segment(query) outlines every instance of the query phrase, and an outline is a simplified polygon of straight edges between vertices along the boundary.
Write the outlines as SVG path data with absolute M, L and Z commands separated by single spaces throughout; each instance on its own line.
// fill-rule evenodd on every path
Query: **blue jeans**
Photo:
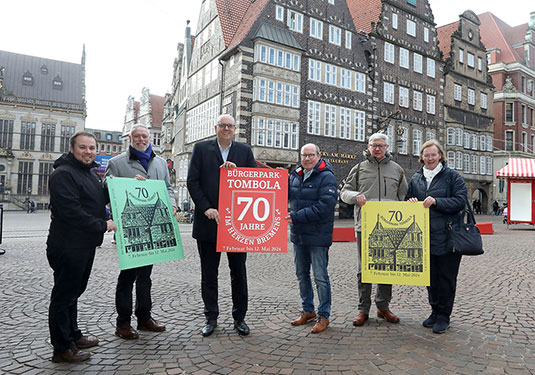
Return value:
M 327 269 L 328 267 L 328 253 L 329 247 L 302 246 L 294 244 L 294 263 L 296 270 L 297 279 L 298 279 L 303 312 L 309 313 L 314 312 L 314 294 L 310 274 L 310 270 L 311 264 L 313 271 L 319 300 L 318 311 L 318 315 L 328 320 L 330 315 L 331 301 L 331 290 L 329 277 Z

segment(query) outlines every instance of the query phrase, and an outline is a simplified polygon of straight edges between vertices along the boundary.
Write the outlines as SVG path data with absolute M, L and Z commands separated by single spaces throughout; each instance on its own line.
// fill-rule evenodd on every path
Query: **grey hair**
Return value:
M 229 114 L 222 114 L 218 116 L 216 124 L 220 124 L 222 119 L 225 117 L 227 117 L 231 118 L 235 126 L 235 119 Z
M 386 144 L 386 145 L 390 145 L 390 141 L 388 136 L 386 134 L 382 133 L 373 133 L 369 138 L 368 144 L 372 144 L 373 141 L 378 140 L 384 140 Z
M 309 144 L 306 144 L 301 147 L 301 152 L 302 150 L 305 146 L 312 145 L 315 147 L 316 153 L 316 154 L 320 154 L 320 150 L 319 146 L 316 146 L 318 145 L 311 143 L 307 143 Z
M 129 133 L 130 137 L 132 135 L 134 131 L 138 128 L 142 128 L 146 129 L 147 132 L 150 136 L 150 131 L 146 125 L 138 123 L 139 124 L 134 124 L 131 129 Z

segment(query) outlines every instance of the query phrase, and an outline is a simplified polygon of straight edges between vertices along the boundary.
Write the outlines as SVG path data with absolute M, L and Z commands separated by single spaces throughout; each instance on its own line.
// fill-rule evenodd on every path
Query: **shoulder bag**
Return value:
M 457 216 L 458 220 L 456 223 L 450 221 L 448 224 L 448 233 L 447 242 L 448 248 L 453 254 L 468 255 L 480 255 L 484 253 L 481 236 L 479 229 L 477 228 L 474 214 L 470 204 L 466 201 L 466 206 Z

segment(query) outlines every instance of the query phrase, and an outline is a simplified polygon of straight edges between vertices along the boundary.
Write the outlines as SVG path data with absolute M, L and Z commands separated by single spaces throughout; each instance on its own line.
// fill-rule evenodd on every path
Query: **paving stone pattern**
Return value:
M 106 235 L 103 247 L 99 248 L 88 287 L 79 304 L 79 323 L 84 332 L 99 336 L 100 346 L 91 349 L 92 359 L 82 364 L 52 364 L 47 321 L 48 302 L 52 285 L 52 273 L 45 256 L 45 245 L 48 223 L 48 213 L 27 214 L 19 212 L 5 212 L 2 248 L 8 252 L 0 257 L 0 374 L 7 374 L 374 374 L 535 374 L 535 301 L 534 297 L 535 227 L 512 225 L 508 231 L 498 218 L 477 216 L 480 221 L 493 220 L 496 234 L 484 236 L 485 256 L 463 258 L 459 277 L 457 296 L 450 329 L 444 334 L 438 336 L 420 324 L 429 314 L 425 287 L 395 286 L 391 309 L 401 317 L 401 324 L 394 325 L 379 319 L 372 313 L 367 324 L 362 327 L 353 327 L 351 322 L 356 313 L 357 300 L 354 243 L 337 243 L 331 246 L 329 267 L 333 294 L 331 324 L 325 332 L 317 335 L 311 334 L 312 324 L 294 328 L 288 323 L 299 314 L 300 304 L 291 250 L 286 254 L 248 254 L 248 272 L 250 301 L 247 320 L 252 333 L 242 338 L 233 330 L 228 269 L 225 255 L 220 268 L 220 315 L 216 331 L 211 337 L 203 338 L 199 333 L 204 323 L 200 290 L 200 267 L 195 242 L 191 236 L 191 225 L 181 225 L 185 256 L 185 260 L 156 265 L 153 272 L 153 316 L 168 327 L 162 334 L 140 332 L 139 340 L 125 341 L 114 336 L 114 293 L 119 267 L 111 235 Z M 349 226 L 349 222 L 338 222 L 339 226 Z

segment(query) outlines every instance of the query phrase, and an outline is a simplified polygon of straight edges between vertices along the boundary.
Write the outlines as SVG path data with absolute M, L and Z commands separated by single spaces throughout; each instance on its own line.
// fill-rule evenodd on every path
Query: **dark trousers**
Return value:
M 131 320 L 133 300 L 132 292 L 134 283 L 136 284 L 136 293 L 135 312 L 138 322 L 144 322 L 151 318 L 151 310 L 152 306 L 151 295 L 151 287 L 152 283 L 151 279 L 152 265 L 140 267 L 120 271 L 117 284 L 115 300 L 117 312 L 117 326 L 131 325 Z
M 430 255 L 430 287 L 427 286 L 429 302 L 432 308 L 433 313 L 437 314 L 437 318 L 445 321 L 449 323 L 455 297 L 457 278 L 458 273 L 462 256 L 457 254 L 449 254 L 441 256 Z
M 217 319 L 219 314 L 218 299 L 218 268 L 220 263 L 221 253 L 216 252 L 216 243 L 197 241 L 198 249 L 201 262 L 201 282 L 202 296 L 204 303 L 204 312 L 207 320 L 213 319 Z M 237 320 L 243 320 L 246 314 L 248 305 L 248 297 L 246 267 L 246 253 L 232 253 L 228 252 L 227 257 L 230 270 L 233 307 L 232 312 L 233 318 Z
M 78 298 L 82 295 L 86 288 L 91 271 L 95 254 L 95 248 L 75 249 L 62 249 L 47 247 L 47 256 L 49 264 L 53 271 L 54 281 L 54 285 L 52 290 L 49 311 L 49 327 L 52 345 L 55 352 L 63 352 L 68 350 L 73 347 L 75 342 L 81 338 L 82 334 L 77 325 L 77 306 Z

